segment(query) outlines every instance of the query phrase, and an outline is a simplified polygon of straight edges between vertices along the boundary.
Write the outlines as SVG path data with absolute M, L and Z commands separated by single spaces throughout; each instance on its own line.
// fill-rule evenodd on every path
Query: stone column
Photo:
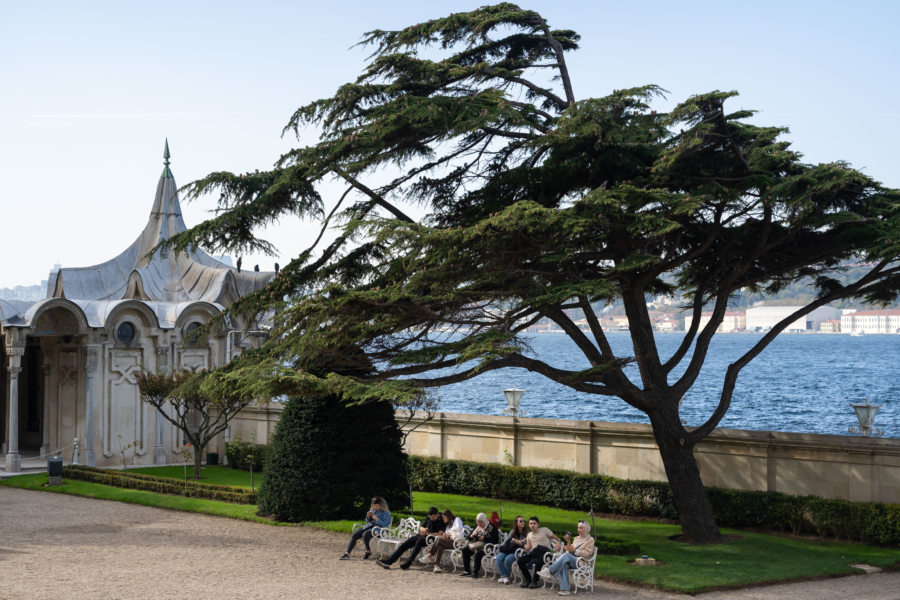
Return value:
M 156 409 L 156 444 L 154 450 L 154 464 L 161 465 L 166 465 L 166 452 L 164 446 L 164 429 L 165 421 L 160 411 Z M 168 373 L 168 346 L 160 346 L 156 348 L 157 358 L 157 370 L 161 373 Z
M 42 424 L 42 445 L 40 451 L 40 456 L 45 456 L 54 449 L 49 446 L 53 443 L 50 434 L 50 382 L 51 368 L 49 364 L 45 362 L 42 366 L 43 382 L 43 386 L 42 393 L 43 397 Z
M 99 357 L 99 347 L 91 345 L 86 347 L 85 352 L 85 368 L 86 382 L 85 405 L 85 432 L 83 448 L 84 450 L 84 460 L 86 465 L 91 467 L 96 466 L 96 461 L 95 452 L 93 448 L 94 434 L 94 380 L 97 369 Z
M 9 380 L 9 426 L 6 459 L 6 472 L 21 472 L 21 458 L 18 445 L 19 433 L 19 402 L 18 377 L 21 370 L 21 361 L 25 351 L 25 347 L 13 346 L 6 349 L 9 362 L 8 366 Z

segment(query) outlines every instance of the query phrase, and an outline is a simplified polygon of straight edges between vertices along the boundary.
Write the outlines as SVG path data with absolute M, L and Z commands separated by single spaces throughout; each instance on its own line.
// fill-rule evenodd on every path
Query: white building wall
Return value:
M 796 304 L 796 306 L 763 306 L 748 308 L 746 312 L 746 327 L 748 331 L 762 330 L 762 331 L 770 329 L 796 311 L 803 307 Z M 806 331 L 812 328 L 811 323 L 841 318 L 841 311 L 835 307 L 825 306 L 816 309 L 804 317 L 799 318 L 788 325 L 785 331 Z

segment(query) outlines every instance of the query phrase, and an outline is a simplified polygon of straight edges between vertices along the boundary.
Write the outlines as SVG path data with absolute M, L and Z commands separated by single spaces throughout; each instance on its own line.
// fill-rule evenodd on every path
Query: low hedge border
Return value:
M 233 487 L 193 481 L 186 482 L 171 478 L 122 471 L 103 469 L 79 465 L 63 466 L 63 477 L 123 488 L 136 489 L 174 495 L 223 501 L 241 504 L 256 504 L 256 492 Z
M 576 473 L 568 471 L 510 466 L 494 463 L 478 463 L 417 456 L 409 456 L 411 483 L 414 489 L 431 492 L 496 497 L 575 510 L 588 510 L 625 516 L 678 520 L 668 482 L 622 480 L 607 476 Z M 706 488 L 717 523 L 721 527 L 756 528 L 884 545 L 900 545 L 900 505 L 827 499 L 814 496 L 795 496 L 780 493 Z

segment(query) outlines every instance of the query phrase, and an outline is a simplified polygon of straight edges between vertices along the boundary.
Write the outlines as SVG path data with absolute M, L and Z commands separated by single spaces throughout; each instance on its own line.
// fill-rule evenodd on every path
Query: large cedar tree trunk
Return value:
M 683 429 L 676 412 L 673 418 L 650 418 L 654 433 L 670 486 L 685 541 L 693 543 L 706 544 L 721 542 L 722 538 L 714 520 L 710 503 L 701 479 L 699 467 L 693 455 L 693 445 L 687 443 L 683 435 Z

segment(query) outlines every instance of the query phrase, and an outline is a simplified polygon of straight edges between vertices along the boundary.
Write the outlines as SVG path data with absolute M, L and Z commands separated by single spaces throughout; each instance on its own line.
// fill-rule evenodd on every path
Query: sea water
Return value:
M 725 428 L 847 435 L 849 427 L 859 425 L 851 404 L 865 401 L 881 405 L 874 426 L 884 431 L 884 437 L 900 438 L 900 335 L 873 335 L 854 337 L 844 334 L 807 334 L 781 334 L 740 372 L 729 410 L 718 426 Z M 620 422 L 649 423 L 647 416 L 618 398 L 578 392 L 525 369 L 509 368 L 484 373 L 470 380 L 433 390 L 442 412 L 500 415 L 506 407 L 503 389 L 515 387 L 526 390 L 519 407 L 530 417 Z M 719 400 L 726 368 L 761 339 L 762 334 L 735 333 L 714 335 L 701 375 L 682 400 L 681 417 L 690 426 L 699 426 L 711 415 Z M 586 368 L 587 362 L 572 341 L 564 333 L 539 333 L 526 338 L 530 349 L 527 353 L 560 368 L 574 370 Z M 656 339 L 663 362 L 675 351 L 683 337 L 678 333 L 656 333 Z M 621 357 L 633 356 L 629 332 L 612 332 L 607 335 L 615 353 Z M 687 357 L 668 379 L 673 383 L 689 361 Z M 636 366 L 627 367 L 629 378 L 640 385 Z

